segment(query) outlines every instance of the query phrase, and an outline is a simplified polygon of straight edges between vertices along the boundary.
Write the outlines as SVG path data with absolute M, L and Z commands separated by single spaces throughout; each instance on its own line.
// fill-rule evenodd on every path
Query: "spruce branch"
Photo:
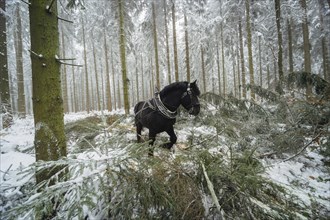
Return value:
M 304 147 L 296 154 L 284 160 L 279 162 L 280 163 L 288 161 L 298 156 L 309 146 L 316 140 L 319 138 L 322 133 L 321 131 L 320 133 L 315 136 L 311 141 L 304 145 Z
M 203 162 L 200 162 L 202 167 L 203 173 L 207 183 L 208 188 L 211 194 L 212 199 L 217 208 L 218 211 L 220 215 L 220 220 L 225 219 L 224 216 L 225 212 L 221 210 L 221 207 L 218 200 L 216 195 L 214 189 L 213 185 L 209 178 L 204 165 Z

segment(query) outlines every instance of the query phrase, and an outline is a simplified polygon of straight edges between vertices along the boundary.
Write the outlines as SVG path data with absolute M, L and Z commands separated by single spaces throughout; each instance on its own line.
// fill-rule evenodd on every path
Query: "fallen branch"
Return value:
M 220 214 L 220 220 L 225 219 L 224 216 L 225 213 L 222 211 L 218 200 L 215 193 L 213 185 L 208 176 L 204 165 L 201 161 L 202 170 L 203 168 L 203 173 L 205 177 L 209 191 L 210 191 L 212 199 L 217 208 L 217 209 Z
M 309 146 L 316 140 L 317 140 L 322 133 L 321 132 L 315 136 L 311 141 L 304 145 L 304 147 L 296 154 L 280 162 L 279 163 L 288 161 L 298 156 Z

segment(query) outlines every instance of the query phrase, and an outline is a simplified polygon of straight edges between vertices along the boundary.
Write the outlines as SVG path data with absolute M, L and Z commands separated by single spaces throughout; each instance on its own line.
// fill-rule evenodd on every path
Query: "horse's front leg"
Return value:
M 149 150 L 148 154 L 149 156 L 153 156 L 154 148 L 153 144 L 154 144 L 156 137 L 156 133 L 152 131 L 149 130 Z
M 172 125 L 171 128 L 166 131 L 166 132 L 170 137 L 170 143 L 165 143 L 163 146 L 164 148 L 171 149 L 172 147 L 176 142 L 177 141 L 177 137 L 174 131 L 174 129 Z

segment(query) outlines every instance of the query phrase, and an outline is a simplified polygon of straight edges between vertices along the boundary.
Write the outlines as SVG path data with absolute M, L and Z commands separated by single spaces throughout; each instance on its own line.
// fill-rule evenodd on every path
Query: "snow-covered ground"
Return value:
M 306 207 L 310 207 L 313 201 L 317 201 L 330 214 L 330 180 L 328 168 L 323 166 L 323 156 L 317 153 L 317 146 L 307 148 L 306 153 L 293 159 L 284 162 L 278 159 L 264 159 L 263 163 L 266 168 L 264 176 L 286 188 L 290 192 L 299 198 L 305 203 Z M 32 116 L 29 116 L 24 119 L 15 119 L 13 125 L 6 129 L 0 130 L 0 145 L 1 149 L 0 160 L 0 193 L 5 197 L 10 194 L 19 193 L 19 185 L 29 177 L 22 178 L 19 174 L 22 170 L 35 162 L 33 143 L 34 139 L 34 124 Z M 71 122 L 91 116 L 100 115 L 99 111 L 88 114 L 83 112 L 81 113 L 73 113 L 65 115 L 65 123 Z M 212 135 L 216 135 L 216 131 L 214 127 L 201 126 L 193 129 L 196 135 L 203 134 Z M 178 130 L 178 142 L 181 143 L 187 141 L 188 132 Z M 3 209 L 4 201 L 0 201 L 0 213 Z M 130 134 L 131 138 L 135 138 L 135 134 Z M 131 127 L 132 121 L 129 121 L 130 125 Z M 114 114 L 122 113 L 121 111 Z

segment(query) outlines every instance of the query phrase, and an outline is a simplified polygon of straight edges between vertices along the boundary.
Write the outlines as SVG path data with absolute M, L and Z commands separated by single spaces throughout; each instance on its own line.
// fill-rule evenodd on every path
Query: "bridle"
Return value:
M 200 105 L 198 101 L 196 104 L 193 104 L 192 99 L 193 101 L 193 93 L 190 87 L 190 83 L 188 83 L 187 90 L 182 94 L 181 99 L 182 100 L 187 96 L 189 95 L 190 99 L 190 103 L 187 108 L 189 109 L 188 112 L 191 113 L 192 113 L 193 110 L 195 106 L 199 106 Z

